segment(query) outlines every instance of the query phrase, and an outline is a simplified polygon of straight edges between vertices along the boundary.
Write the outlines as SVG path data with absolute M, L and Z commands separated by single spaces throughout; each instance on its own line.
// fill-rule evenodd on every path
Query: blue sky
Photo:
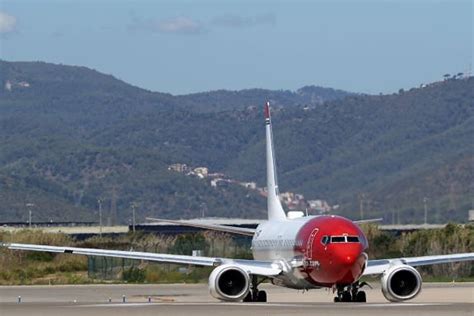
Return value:
M 305 85 L 317 85 L 368 93 L 389 93 L 440 79 L 444 73 L 465 72 L 473 61 L 473 1 L 436 1 L 432 0 L 324 1 L 130 1 L 95 0 L 71 1 L 66 0 L 44 1 L 0 0 L 0 58 L 11 61 L 41 61 L 86 66 L 115 76 L 127 82 L 150 90 L 177 94 L 222 89 L 266 88 L 295 90 Z

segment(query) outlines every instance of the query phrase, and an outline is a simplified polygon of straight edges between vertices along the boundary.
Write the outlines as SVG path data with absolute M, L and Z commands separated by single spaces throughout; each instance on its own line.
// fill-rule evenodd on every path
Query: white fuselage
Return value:
M 273 220 L 262 223 L 257 227 L 256 232 L 252 240 L 252 251 L 253 255 L 256 260 L 275 260 L 284 259 L 289 262 L 291 260 L 297 255 L 294 250 L 298 242 L 296 238 L 298 233 L 303 225 L 304 225 L 311 219 L 315 217 L 313 216 L 281 221 L 277 220 Z
M 301 273 L 299 269 L 295 268 L 290 265 L 298 255 L 294 248 L 302 241 L 297 241 L 297 235 L 303 225 L 305 225 L 312 217 L 307 217 L 281 221 L 279 220 L 272 220 L 262 223 L 257 227 L 256 232 L 252 240 L 252 251 L 253 255 L 256 260 L 261 260 L 278 261 L 286 264 L 283 274 L 272 279 L 273 284 L 285 287 L 300 289 L 318 288 L 305 280 L 305 275 Z

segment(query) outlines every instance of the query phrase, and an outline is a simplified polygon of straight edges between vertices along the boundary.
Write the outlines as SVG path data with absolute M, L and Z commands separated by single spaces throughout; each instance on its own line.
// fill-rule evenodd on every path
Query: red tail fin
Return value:
M 266 102 L 265 107 L 265 119 L 269 119 L 270 117 L 270 115 L 269 102 Z

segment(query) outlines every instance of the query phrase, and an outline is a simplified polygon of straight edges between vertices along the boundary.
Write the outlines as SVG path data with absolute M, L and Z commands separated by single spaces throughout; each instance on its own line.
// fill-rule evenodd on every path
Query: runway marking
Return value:
M 78 308 L 84 307 L 88 308 L 95 307 L 132 307 L 155 306 L 243 306 L 266 307 L 308 307 L 308 308 L 317 306 L 322 307 L 332 307 L 332 306 L 348 308 L 366 308 L 389 307 L 394 307 L 439 306 L 448 306 L 454 304 L 448 303 L 341 303 L 336 304 L 328 303 L 313 303 L 309 302 L 297 303 L 258 303 L 254 302 L 250 303 L 236 302 L 237 303 L 225 302 L 176 302 L 172 303 L 168 302 L 154 302 L 150 303 L 146 302 L 142 302 L 138 303 L 104 303 L 84 305 L 80 305 L 68 306 Z
M 119 307 L 156 306 L 263 306 L 288 307 L 292 307 L 298 304 L 273 303 L 245 303 L 215 302 L 181 302 L 177 303 L 161 302 L 154 302 L 152 303 L 144 302 L 142 303 L 106 303 L 85 305 L 81 305 L 69 306 L 72 307 Z M 299 306 L 304 306 L 303 304 Z
M 402 303 L 367 303 L 367 306 L 376 307 L 385 307 L 390 306 L 394 307 L 409 306 L 413 307 L 414 306 L 445 306 L 454 305 L 451 303 L 406 303 L 400 302 Z M 363 304 L 359 304 L 356 306 L 364 306 Z

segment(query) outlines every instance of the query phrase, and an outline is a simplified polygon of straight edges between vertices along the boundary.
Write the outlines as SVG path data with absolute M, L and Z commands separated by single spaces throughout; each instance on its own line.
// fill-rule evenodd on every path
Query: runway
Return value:
M 0 287 L 0 315 L 131 315 L 211 315 L 287 315 L 291 314 L 304 315 L 346 315 L 351 314 L 382 315 L 474 315 L 474 283 L 440 284 L 425 284 L 422 293 L 412 301 L 401 303 L 388 303 L 381 294 L 379 286 L 366 290 L 368 303 L 332 303 L 333 294 L 326 290 L 316 290 L 308 292 L 295 291 L 265 284 L 261 288 L 267 290 L 269 303 L 230 303 L 220 302 L 209 296 L 206 284 L 186 285 L 182 284 L 162 285 L 89 285 L 67 286 L 26 286 Z M 18 296 L 21 296 L 21 303 L 18 303 Z

